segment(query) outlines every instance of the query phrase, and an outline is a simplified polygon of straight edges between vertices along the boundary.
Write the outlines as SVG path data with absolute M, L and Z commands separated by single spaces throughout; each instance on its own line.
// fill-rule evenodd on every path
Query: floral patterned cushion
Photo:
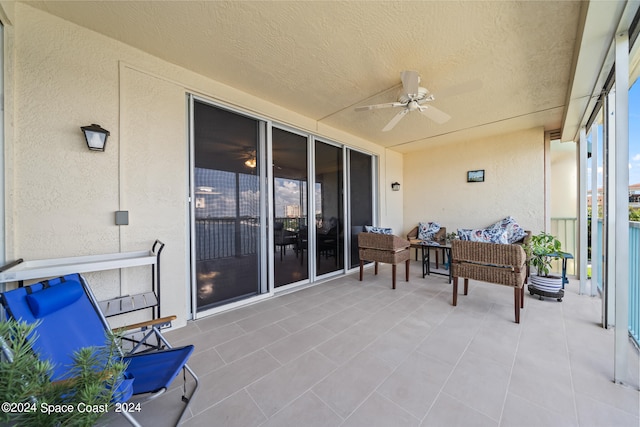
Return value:
M 507 235 L 507 231 L 500 229 L 458 229 L 458 235 L 461 240 L 465 240 L 477 242 L 508 244 Z
M 371 226 L 365 226 L 365 231 L 369 233 L 380 234 L 392 235 L 394 233 L 393 232 L 391 228 L 387 228 Z
M 419 221 L 418 230 L 418 239 L 423 240 L 433 240 L 436 234 L 440 229 L 440 224 L 435 222 L 428 222 L 424 223 Z
M 511 244 L 516 242 L 522 239 L 526 234 L 525 230 L 521 228 L 514 218 L 509 216 L 498 222 L 486 228 L 489 230 L 501 230 L 506 231 L 507 235 L 507 243 Z
M 471 238 L 471 233 L 474 231 L 471 229 L 458 229 L 457 232 L 458 236 L 460 240 L 464 240 L 469 241 Z

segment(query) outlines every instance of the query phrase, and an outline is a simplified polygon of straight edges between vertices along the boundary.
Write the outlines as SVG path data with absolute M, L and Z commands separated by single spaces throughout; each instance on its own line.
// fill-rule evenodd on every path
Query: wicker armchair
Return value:
M 459 277 L 464 278 L 464 295 L 468 295 L 468 280 L 472 279 L 512 287 L 514 291 L 515 323 L 520 323 L 520 310 L 524 305 L 524 293 L 523 286 L 525 282 L 527 271 L 526 253 L 520 244 L 500 244 L 453 240 L 451 250 L 451 263 L 453 282 L 453 306 L 457 306 L 458 282 Z
M 409 282 L 410 246 L 410 242 L 393 235 L 367 233 L 363 233 L 358 234 L 358 240 L 360 264 L 360 273 L 359 280 L 363 281 L 363 269 L 365 261 L 371 261 L 375 263 L 374 270 L 377 276 L 379 262 L 392 264 L 392 289 L 396 289 L 396 265 L 403 262 L 405 263 L 405 280 Z

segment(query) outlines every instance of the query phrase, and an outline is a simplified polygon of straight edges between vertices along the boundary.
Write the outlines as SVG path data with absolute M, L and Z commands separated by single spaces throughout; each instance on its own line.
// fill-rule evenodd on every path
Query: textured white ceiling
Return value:
M 319 122 L 402 152 L 421 149 L 425 146 L 537 126 L 551 130 L 560 128 L 568 92 L 580 15 L 581 1 L 398 1 L 392 2 L 352 1 L 259 1 L 255 2 L 191 1 L 44 1 L 29 4 L 133 46 L 176 64 L 309 117 Z M 354 106 L 395 101 L 402 70 L 417 70 L 422 76 L 422 85 L 434 93 L 465 83 L 481 83 L 479 89 L 449 97 L 437 98 L 433 105 L 453 116 L 449 122 L 439 125 L 416 112 L 409 113 L 390 133 L 380 131 L 399 110 L 387 109 L 354 112 Z

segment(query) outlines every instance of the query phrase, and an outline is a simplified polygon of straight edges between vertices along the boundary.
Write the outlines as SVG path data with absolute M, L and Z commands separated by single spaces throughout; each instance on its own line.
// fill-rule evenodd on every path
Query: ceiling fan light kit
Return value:
M 409 71 L 401 71 L 402 90 L 396 102 L 387 103 L 356 107 L 354 111 L 362 111 L 385 108 L 393 108 L 402 107 L 403 109 L 394 116 L 381 131 L 391 131 L 399 121 L 408 113 L 414 111 L 418 111 L 425 116 L 439 124 L 447 122 L 451 117 L 446 113 L 431 105 L 426 105 L 437 98 L 425 88 L 420 86 L 420 77 L 417 71 Z

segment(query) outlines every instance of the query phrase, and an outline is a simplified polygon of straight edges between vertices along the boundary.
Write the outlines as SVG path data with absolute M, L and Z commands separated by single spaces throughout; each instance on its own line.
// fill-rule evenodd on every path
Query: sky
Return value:
M 638 79 L 629 91 L 629 185 L 640 184 L 640 79 Z M 598 188 L 602 187 L 602 146 L 603 140 L 602 133 L 602 126 L 600 126 L 600 132 L 598 138 L 599 142 L 598 161 Z M 591 190 L 591 178 L 589 178 L 587 185 Z

